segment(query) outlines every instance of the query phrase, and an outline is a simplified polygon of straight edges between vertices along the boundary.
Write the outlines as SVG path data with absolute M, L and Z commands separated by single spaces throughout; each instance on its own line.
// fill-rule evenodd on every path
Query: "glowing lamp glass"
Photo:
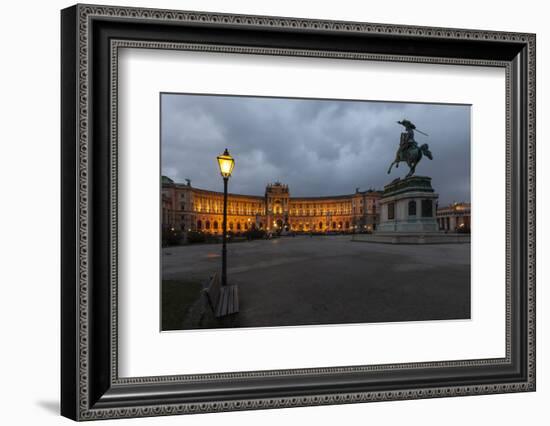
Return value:
M 223 154 L 218 156 L 217 159 L 221 175 L 225 178 L 229 178 L 231 176 L 232 172 L 235 162 L 233 158 L 229 153 L 227 149 L 226 148 Z

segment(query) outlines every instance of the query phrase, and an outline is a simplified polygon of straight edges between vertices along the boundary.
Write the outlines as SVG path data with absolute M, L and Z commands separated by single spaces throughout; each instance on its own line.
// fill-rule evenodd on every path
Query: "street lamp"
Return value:
M 226 148 L 222 155 L 217 156 L 218 165 L 223 179 L 224 185 L 223 219 L 222 228 L 223 235 L 222 240 L 222 267 L 221 286 L 227 286 L 227 251 L 226 247 L 227 231 L 227 192 L 228 180 L 231 175 L 235 162 Z

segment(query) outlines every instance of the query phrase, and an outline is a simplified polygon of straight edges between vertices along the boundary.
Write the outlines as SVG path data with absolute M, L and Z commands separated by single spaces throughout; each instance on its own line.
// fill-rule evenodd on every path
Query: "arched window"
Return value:
M 408 215 L 411 216 L 416 216 L 416 201 L 414 200 L 410 200 L 408 204 Z
M 319 229 L 322 229 L 323 227 L 323 226 L 322 222 L 319 222 Z
M 388 209 L 388 220 L 394 220 L 395 218 L 395 205 L 392 201 L 392 203 L 388 203 L 387 207 Z
M 345 228 L 348 229 L 349 227 L 349 223 L 347 220 L 345 223 Z
M 216 221 L 214 221 L 213 226 L 216 231 L 218 228 L 218 222 Z
M 342 222 L 339 222 L 338 226 L 340 230 L 342 228 L 343 224 Z
M 202 228 L 202 222 L 203 221 L 199 220 L 197 222 L 197 230 L 201 230 Z
M 336 229 L 336 222 L 332 222 L 332 229 Z
M 239 223 L 237 223 L 237 230 L 241 230 L 241 224 Z
M 233 230 L 234 226 L 233 222 L 230 222 L 229 225 L 229 229 L 232 230 Z
M 210 228 L 210 222 L 208 221 L 206 221 L 205 226 L 208 231 Z

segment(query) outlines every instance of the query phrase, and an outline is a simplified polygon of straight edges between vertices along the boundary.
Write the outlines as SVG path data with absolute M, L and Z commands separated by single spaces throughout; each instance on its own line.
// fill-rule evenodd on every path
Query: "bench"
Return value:
M 233 314 L 239 312 L 238 293 L 238 288 L 236 285 L 226 286 L 221 286 L 220 274 L 216 273 L 210 278 L 208 285 L 204 290 L 208 303 L 216 318 L 217 318 Z

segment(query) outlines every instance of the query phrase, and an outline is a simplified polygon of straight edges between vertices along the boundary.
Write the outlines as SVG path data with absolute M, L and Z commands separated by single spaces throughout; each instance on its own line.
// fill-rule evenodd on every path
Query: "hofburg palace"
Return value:
M 253 228 L 274 232 L 351 232 L 372 231 L 378 222 L 377 204 L 382 192 L 370 189 L 365 191 L 356 189 L 354 193 L 347 195 L 308 197 L 291 197 L 289 186 L 278 182 L 267 184 L 264 196 L 234 194 L 228 193 L 227 216 L 227 232 L 241 233 Z M 164 227 L 184 231 L 198 231 L 213 234 L 221 234 L 223 218 L 223 193 L 193 187 L 189 180 L 186 184 L 176 183 L 167 177 L 162 176 L 162 223 Z

